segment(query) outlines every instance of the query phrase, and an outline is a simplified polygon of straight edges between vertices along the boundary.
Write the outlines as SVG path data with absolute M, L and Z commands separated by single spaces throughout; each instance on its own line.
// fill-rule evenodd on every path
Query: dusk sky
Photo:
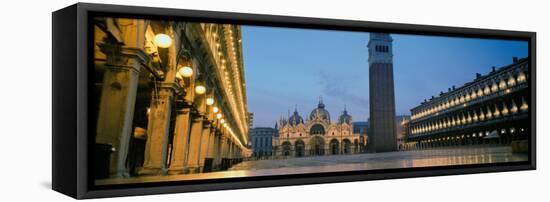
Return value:
M 272 127 L 281 116 L 287 117 L 288 111 L 293 112 L 296 104 L 299 113 L 305 119 L 316 106 L 321 96 L 331 116 L 331 121 L 335 121 L 346 105 L 354 121 L 366 121 L 369 115 L 368 70 L 368 50 L 366 46 L 369 39 L 369 33 L 269 27 L 242 26 L 243 53 L 248 103 L 248 110 L 254 114 L 254 127 Z M 520 41 L 442 37 L 392 34 L 393 40 L 395 94 L 397 115 L 410 115 L 410 109 L 420 104 L 421 101 L 436 95 L 454 85 L 458 87 L 474 79 L 476 73 L 488 74 L 492 66 L 500 67 L 510 64 L 513 57 L 528 57 L 528 42 Z

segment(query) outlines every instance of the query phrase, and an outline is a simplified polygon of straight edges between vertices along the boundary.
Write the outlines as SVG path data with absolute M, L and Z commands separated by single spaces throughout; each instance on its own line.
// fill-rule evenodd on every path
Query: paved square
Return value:
M 364 170 L 421 167 L 475 164 L 528 161 L 528 155 L 525 153 L 513 153 L 510 147 L 500 146 L 478 146 L 474 147 L 457 147 L 410 151 L 348 155 L 319 156 L 270 160 L 246 161 L 236 165 L 227 171 L 183 175 L 149 176 L 96 180 L 97 185 L 110 184 L 142 183 L 146 182 L 173 181 L 207 179 L 241 177 L 275 175 L 313 173 Z

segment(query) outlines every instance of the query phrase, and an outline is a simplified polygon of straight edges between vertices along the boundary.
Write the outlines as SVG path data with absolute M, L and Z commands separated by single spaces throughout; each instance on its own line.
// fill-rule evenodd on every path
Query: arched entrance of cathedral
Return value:
M 295 156 L 297 157 L 301 157 L 305 155 L 304 149 L 305 151 L 305 145 L 303 141 L 299 139 L 295 143 Z
M 332 155 L 336 155 L 339 154 L 339 144 L 338 140 L 334 139 L 333 138 L 330 142 L 330 150 Z
M 310 130 L 310 135 L 325 135 L 325 130 L 323 126 L 324 125 L 318 124 L 316 124 L 312 126 Z
M 284 143 L 283 141 L 282 148 L 282 152 L 283 156 L 290 156 L 291 152 L 291 143 L 287 141 L 285 141 Z
M 349 139 L 344 139 L 343 142 L 343 153 L 346 154 L 350 154 L 351 152 L 351 143 Z
M 311 155 L 324 155 L 324 140 L 322 137 L 316 136 L 312 138 L 311 139 L 311 143 L 310 141 L 311 149 Z

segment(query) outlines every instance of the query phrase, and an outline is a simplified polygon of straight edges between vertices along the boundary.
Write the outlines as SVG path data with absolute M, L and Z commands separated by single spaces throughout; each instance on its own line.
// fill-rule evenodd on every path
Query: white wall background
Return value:
M 547 90 L 550 86 L 550 80 L 545 78 L 550 76 L 549 64 L 550 46 L 549 5 L 544 1 L 530 0 L 512 1 L 508 0 L 490 1 L 467 0 L 455 1 L 421 0 L 410 1 L 406 0 L 362 1 L 341 0 L 325 1 L 271 0 L 267 1 L 211 0 L 185 0 L 175 1 L 161 0 L 125 1 L 94 1 L 90 2 L 225 11 L 361 20 L 498 29 L 536 31 L 538 40 L 538 129 L 538 171 L 532 171 L 391 180 L 253 189 L 117 198 L 107 200 L 120 201 L 238 201 L 259 200 L 263 202 L 276 201 L 421 201 L 523 201 L 527 199 L 547 199 L 550 175 L 548 158 L 550 150 L 548 119 L 550 98 Z M 45 1 L 8 0 L 1 3 L 0 62 L 0 188 L 0 201 L 66 201 L 70 198 L 50 190 L 51 182 L 51 12 L 74 3 L 67 0 Z

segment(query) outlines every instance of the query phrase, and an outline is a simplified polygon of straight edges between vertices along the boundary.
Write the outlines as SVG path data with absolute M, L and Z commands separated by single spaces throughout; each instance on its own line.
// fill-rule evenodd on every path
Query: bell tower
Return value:
M 368 44 L 369 56 L 368 60 L 369 64 L 369 103 L 370 119 L 369 123 L 370 127 L 368 135 L 369 137 L 368 146 L 369 150 L 376 152 L 388 152 L 397 150 L 395 116 L 395 99 L 394 90 L 393 67 L 393 63 L 392 44 L 393 40 L 389 34 L 383 33 L 370 33 L 370 39 Z

